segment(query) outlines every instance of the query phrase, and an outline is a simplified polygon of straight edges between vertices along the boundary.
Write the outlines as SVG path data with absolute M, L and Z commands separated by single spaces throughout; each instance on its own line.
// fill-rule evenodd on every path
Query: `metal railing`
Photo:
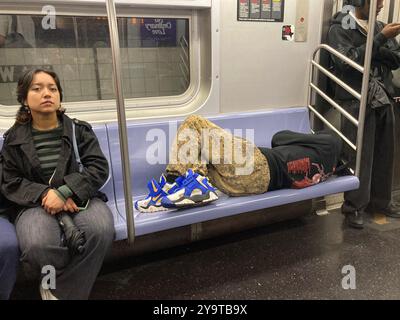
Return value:
M 363 135 L 368 95 L 373 44 L 376 19 L 377 5 L 377 0 L 371 0 L 370 11 L 370 22 L 368 26 L 368 34 L 366 46 L 366 53 L 364 63 L 364 67 L 355 62 L 326 44 L 319 45 L 313 53 L 310 65 L 310 78 L 308 96 L 308 108 L 325 124 L 339 135 L 353 150 L 357 152 L 357 157 L 355 171 L 356 176 L 360 178 L 360 171 L 362 148 Z M 326 50 L 352 67 L 363 74 L 362 88 L 360 93 L 356 91 L 347 84 L 317 62 L 316 57 L 322 48 Z M 356 98 L 360 103 L 359 115 L 358 119 L 355 118 L 324 92 L 314 84 L 314 76 L 315 68 L 324 74 L 337 84 Z M 357 133 L 357 143 L 355 145 L 339 130 L 332 124 L 320 113 L 312 106 L 313 92 L 317 93 L 327 101 L 330 105 L 336 109 L 346 118 L 358 128 Z
M 189 45 L 185 37 L 181 36 L 179 40 L 180 50 L 180 61 L 179 66 L 182 76 L 181 81 L 181 85 L 183 90 L 186 90 L 190 82 L 190 70 L 189 66 L 190 64 L 189 49 Z

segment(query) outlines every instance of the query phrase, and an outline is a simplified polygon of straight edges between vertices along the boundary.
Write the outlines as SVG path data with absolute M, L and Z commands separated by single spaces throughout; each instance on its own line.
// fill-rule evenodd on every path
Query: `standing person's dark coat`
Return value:
M 342 209 L 350 226 L 357 228 L 362 228 L 364 211 L 380 211 L 388 216 L 400 218 L 400 212 L 392 205 L 391 196 L 394 161 L 394 114 L 393 109 L 395 92 L 392 71 L 400 68 L 400 47 L 395 38 L 387 38 L 384 33 L 385 24 L 378 21 L 375 26 L 372 55 L 371 70 L 364 130 L 360 171 L 360 189 L 345 193 L 345 199 Z M 328 35 L 328 42 L 330 46 L 354 61 L 363 66 L 366 52 L 367 31 L 362 25 L 361 21 L 357 21 L 354 28 L 344 28 L 342 22 L 347 14 L 339 13 L 334 16 Z M 345 62 L 331 54 L 333 70 L 337 76 L 357 91 L 361 92 L 363 75 Z M 358 120 L 359 114 L 360 101 L 356 99 L 339 85 L 334 85 L 334 96 L 336 101 L 348 112 Z M 356 145 L 357 127 L 342 115 L 342 132 Z M 348 161 L 351 167 L 355 168 L 356 154 L 349 146 L 345 145 L 343 158 Z

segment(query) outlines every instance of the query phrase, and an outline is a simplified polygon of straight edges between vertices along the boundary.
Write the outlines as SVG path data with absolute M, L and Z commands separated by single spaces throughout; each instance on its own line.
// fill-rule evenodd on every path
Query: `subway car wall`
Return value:
M 272 108 L 306 106 L 308 81 L 309 57 L 321 38 L 321 23 L 325 2 L 317 0 L 302 1 L 294 0 L 279 1 L 282 21 L 242 21 L 238 19 L 238 0 L 211 2 L 211 8 L 189 11 L 185 9 L 173 10 L 152 9 L 142 10 L 143 15 L 119 7 L 118 23 L 120 38 L 124 95 L 127 100 L 127 109 L 137 108 L 141 118 L 146 118 L 145 112 L 151 113 L 147 118 L 162 116 L 186 115 L 195 111 L 200 114 L 239 112 Z M 19 14 L 14 17 L 31 48 L 11 48 L 6 46 L 0 50 L 2 64 L 0 90 L 0 125 L 4 130 L 12 124 L 15 111 L 15 94 L 16 80 L 24 68 L 37 65 L 51 68 L 59 74 L 64 91 L 64 105 L 71 115 L 90 122 L 116 121 L 110 43 L 107 18 L 84 7 L 67 15 L 68 8 L 55 7 L 57 13 L 54 28 L 43 28 L 43 16 L 39 14 Z M 281 28 L 298 24 L 298 20 L 303 22 L 303 36 L 292 41 L 284 41 Z M 13 21 L 5 9 L 1 12 L 2 29 L 12 29 Z M 173 103 L 182 97 L 188 96 L 185 109 L 179 110 L 179 102 Z M 193 87 L 197 87 L 192 96 L 187 94 Z M 205 98 L 199 99 L 202 94 Z
M 331 16 L 335 6 L 328 0 L 284 0 L 282 21 L 239 21 L 238 16 L 238 0 L 225 0 L 221 1 L 210 1 L 210 6 L 192 8 L 171 6 L 141 8 L 117 6 L 122 63 L 123 86 L 128 118 L 133 119 L 185 116 L 193 112 L 206 115 L 224 113 L 302 106 L 307 104 L 310 56 L 322 39 L 327 8 Z M 65 94 L 64 104 L 70 115 L 93 123 L 116 122 L 115 95 L 113 86 L 111 53 L 107 19 L 104 8 L 94 10 L 75 1 L 81 8 L 70 9 L 54 4 L 57 13 L 55 29 L 42 28 L 42 2 L 30 1 L 29 14 L 25 12 L 22 1 L 11 5 L 0 3 L 0 34 L 14 25 L 11 13 L 17 12 L 18 31 L 24 32 L 26 40 L 32 48 L 0 47 L 0 129 L 4 131 L 13 124 L 16 108 L 15 88 L 18 76 L 26 67 L 41 66 L 51 68 L 59 74 Z M 294 37 L 294 41 L 283 41 L 282 36 L 282 27 L 298 25 L 299 19 L 304 23 L 305 36 L 300 40 Z M 393 9 L 399 13 L 398 0 Z M 386 10 L 383 19 L 391 16 Z M 396 172 L 400 179 L 400 167 Z M 395 13 L 392 18 L 399 18 Z
M 211 8 L 199 9 L 189 14 L 189 18 L 168 18 L 174 15 L 174 10 L 166 10 L 163 18 L 159 14 L 151 16 L 152 10 L 148 9 L 143 16 L 120 17 L 118 21 L 123 68 L 124 94 L 136 107 L 142 99 L 149 102 L 146 106 L 151 106 L 151 99 L 183 95 L 192 86 L 198 86 L 190 100 L 191 108 L 173 114 L 173 108 L 162 115 L 185 115 L 194 111 L 205 114 L 300 106 L 306 105 L 309 56 L 321 39 L 320 30 L 321 18 L 324 2 L 319 0 L 310 0 L 305 18 L 308 23 L 306 42 L 282 41 L 282 26 L 296 24 L 296 9 L 299 4 L 307 1 L 285 0 L 283 22 L 271 22 L 237 21 L 237 0 L 212 1 Z M 0 48 L 0 103 L 5 106 L 15 105 L 15 81 L 24 66 L 41 65 L 48 66 L 60 74 L 65 90 L 65 106 L 72 113 L 76 110 L 73 106 L 80 102 L 88 102 L 84 105 L 92 111 L 99 107 L 99 101 L 114 99 L 110 49 L 107 20 L 105 16 L 96 16 L 82 8 L 79 14 L 57 16 L 56 29 L 44 30 L 41 26 L 41 14 L 31 14 L 23 17 L 34 21 L 35 31 L 33 48 Z M 146 34 L 157 22 L 166 26 L 161 32 L 167 34 L 157 40 L 146 40 Z M 217 99 L 209 99 L 212 90 Z M 12 116 L 1 107 L 3 115 Z M 86 119 L 93 122 L 93 112 Z M 187 61 L 182 61 L 181 55 L 188 56 Z M 0 12 L 4 18 L 7 14 L 5 10 Z M 204 95 L 205 99 L 199 99 L 196 95 Z M 211 83 L 202 87 L 211 77 Z M 212 42 L 206 37 L 217 38 Z M 195 56 L 198 50 L 202 56 Z M 158 108 L 172 103 L 166 103 Z

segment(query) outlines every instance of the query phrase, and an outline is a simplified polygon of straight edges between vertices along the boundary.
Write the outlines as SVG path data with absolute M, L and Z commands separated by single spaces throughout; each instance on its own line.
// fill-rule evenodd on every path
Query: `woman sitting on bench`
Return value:
M 235 136 L 206 119 L 197 115 L 191 115 L 183 122 L 179 128 L 170 153 L 170 162 L 159 181 L 151 180 L 148 185 L 150 193 L 145 199 L 136 201 L 135 208 L 142 212 L 151 212 L 167 210 L 171 208 L 183 208 L 210 203 L 218 199 L 216 188 L 230 196 L 243 196 L 263 193 L 284 188 L 302 188 L 314 185 L 325 180 L 334 173 L 340 156 L 342 143 L 339 137 L 329 132 L 322 132 L 314 134 L 305 134 L 288 131 L 282 131 L 275 134 L 272 140 L 272 148 L 257 147 L 249 141 Z
M 17 90 L 18 101 L 21 105 L 17 115 L 15 124 L 6 132 L 2 151 L 3 165 L 3 181 L 1 188 L 3 195 L 18 206 L 20 210 L 15 223 L 21 254 L 20 260 L 28 275 L 32 275 L 37 278 L 49 276 L 40 286 L 41 297 L 45 300 L 64 299 L 87 299 L 108 250 L 111 246 L 114 235 L 114 226 L 112 213 L 104 202 L 107 198 L 98 191 L 108 178 L 108 163 L 101 150 L 96 136 L 88 123 L 71 119 L 65 115 L 61 106 L 62 90 L 59 79 L 55 73 L 40 68 L 25 72 L 19 80 Z M 80 247 L 74 246 L 79 241 Z M 55 280 L 50 278 L 53 273 Z

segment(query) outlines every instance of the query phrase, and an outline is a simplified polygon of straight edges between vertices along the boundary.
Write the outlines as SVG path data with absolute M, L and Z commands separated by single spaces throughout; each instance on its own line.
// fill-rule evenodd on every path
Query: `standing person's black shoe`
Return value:
M 382 212 L 383 213 L 387 216 L 389 217 L 396 218 L 400 219 L 400 208 L 395 206 L 396 205 L 390 204 L 389 206 L 383 209 L 377 209 L 378 212 Z
M 364 223 L 363 212 L 361 211 L 355 211 L 353 212 L 345 213 L 345 221 L 348 226 L 357 229 L 363 229 L 364 227 Z

